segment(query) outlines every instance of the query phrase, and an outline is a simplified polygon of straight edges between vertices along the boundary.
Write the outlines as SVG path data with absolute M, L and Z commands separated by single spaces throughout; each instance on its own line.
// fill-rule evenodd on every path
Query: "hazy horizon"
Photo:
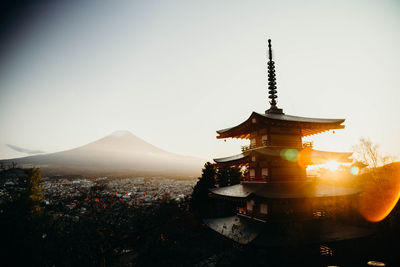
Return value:
M 277 74 L 278 105 L 286 114 L 322 118 L 345 118 L 345 129 L 310 137 L 316 149 L 334 151 L 350 151 L 361 137 L 368 137 L 380 146 L 383 153 L 398 156 L 400 147 L 400 106 L 397 102 L 400 97 L 400 51 L 400 3 L 393 1 L 279 1 L 255 1 L 244 4 L 237 1 L 202 2 L 154 1 L 111 2 L 107 1 L 85 2 L 41 1 L 26 8 L 7 33 L 1 34 L 0 57 L 0 120 L 2 127 L 0 134 L 0 159 L 26 156 L 34 150 L 49 153 L 71 149 L 87 144 L 119 130 L 126 130 L 157 147 L 173 153 L 209 159 L 238 154 L 243 140 L 217 140 L 215 131 L 237 125 L 249 117 L 252 111 L 262 113 L 268 108 L 266 66 L 267 39 L 271 37 Z

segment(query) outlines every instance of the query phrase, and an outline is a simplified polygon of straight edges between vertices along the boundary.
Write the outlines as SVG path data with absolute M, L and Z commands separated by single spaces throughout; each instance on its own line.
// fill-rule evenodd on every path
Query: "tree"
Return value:
M 215 188 L 215 184 L 216 170 L 215 166 L 211 163 L 207 162 L 202 170 L 202 176 L 198 178 L 198 183 L 194 186 L 193 191 L 191 198 L 190 205 L 190 210 L 202 217 L 205 217 L 211 214 L 212 202 L 208 196 L 210 188 Z
M 190 209 L 195 213 L 201 217 L 207 217 L 215 214 L 216 207 L 215 203 L 213 199 L 209 197 L 209 188 L 221 187 L 233 185 L 240 183 L 242 177 L 242 173 L 239 167 L 216 167 L 211 162 L 207 162 L 202 170 L 202 175 L 199 179 L 196 185 L 194 186 L 190 204 Z
M 228 186 L 230 182 L 229 180 L 230 167 L 222 166 L 217 169 L 216 177 L 216 181 L 219 187 L 223 187 Z
M 41 176 L 40 169 L 35 168 L 29 169 L 12 168 L 7 170 L 0 172 L 0 179 L 14 181 L 14 185 L 6 188 L 9 197 L 0 203 L 0 235 L 2 239 L 8 241 L 1 244 L 0 248 L 7 257 L 3 260 L 7 263 L 4 265 L 38 266 L 42 256 L 41 251 L 44 241 L 41 234 L 46 233 L 46 228 L 49 223 L 50 217 L 39 207 L 44 198 L 39 187 Z M 8 261 L 13 264 L 7 264 Z
M 359 161 L 366 165 L 370 168 L 375 168 L 379 166 L 387 164 L 393 161 L 393 157 L 385 155 L 383 155 L 379 149 L 378 145 L 373 143 L 369 138 L 360 138 L 360 139 L 359 143 L 352 148 L 355 154 L 355 158 Z
M 211 188 L 215 187 L 215 183 L 216 183 L 215 179 L 216 173 L 216 169 L 214 165 L 212 163 L 208 162 L 206 163 L 205 163 L 204 167 L 202 170 L 202 175 L 201 180 L 202 178 L 202 183 L 209 188 Z
M 42 191 L 39 185 L 41 180 L 41 170 L 37 168 L 32 168 L 27 170 L 26 170 L 28 177 L 26 180 L 26 191 L 25 193 L 27 198 L 28 198 L 32 205 L 36 210 L 40 203 L 44 201 L 44 197 L 42 193 Z
M 229 184 L 232 185 L 239 184 L 243 176 L 242 171 L 241 173 L 241 168 L 237 167 L 238 166 L 234 166 L 229 168 Z
M 242 173 L 240 168 L 235 166 L 230 167 L 222 166 L 224 167 L 219 167 L 217 168 L 216 179 L 218 186 L 221 187 L 233 185 L 241 183 L 240 182 L 242 177 Z

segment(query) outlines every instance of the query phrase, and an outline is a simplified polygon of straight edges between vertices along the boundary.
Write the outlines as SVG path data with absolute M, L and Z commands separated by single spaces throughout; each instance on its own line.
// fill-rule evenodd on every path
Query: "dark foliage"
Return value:
M 197 184 L 194 186 L 190 204 L 190 210 L 196 214 L 201 217 L 207 217 L 213 215 L 213 208 L 214 204 L 213 200 L 209 198 L 209 189 L 216 186 L 215 178 L 216 174 L 216 169 L 214 165 L 209 162 L 206 162 L 202 171 L 202 176 L 198 180 Z
M 239 184 L 243 176 L 240 167 L 217 167 L 208 161 L 202 170 L 202 175 L 193 189 L 190 206 L 190 209 L 198 216 L 203 218 L 210 217 L 223 214 L 230 214 L 235 209 L 235 205 L 233 203 L 225 201 L 218 201 L 209 197 L 210 192 L 210 188 L 220 187 Z
M 0 179 L 3 186 L 6 181 L 13 184 L 13 186 L 6 185 L 7 194 L 8 198 L 3 198 L 0 207 L 0 220 L 1 252 L 2 264 L 13 266 L 16 265 L 40 265 L 40 260 L 42 252 L 42 242 L 38 242 L 42 239 L 42 234 L 50 223 L 50 218 L 40 205 L 43 200 L 43 196 L 39 187 L 41 176 L 39 169 L 29 169 L 25 170 L 17 168 L 10 168 L 0 172 Z
M 232 185 L 239 184 L 242 178 L 242 173 L 239 167 L 233 166 L 231 167 L 218 167 L 217 169 L 216 176 L 216 180 L 219 187 L 229 186 Z
M 205 257 L 209 257 L 220 245 L 221 240 L 213 238 L 212 234 L 200 224 L 189 211 L 189 203 L 188 199 L 178 203 L 167 198 L 154 202 L 150 205 L 134 206 L 129 205 L 116 196 L 104 194 L 105 186 L 101 184 L 97 184 L 88 189 L 79 197 L 72 197 L 65 199 L 63 203 L 43 205 L 43 198 L 39 191 L 40 172 L 35 169 L 31 170 L 12 169 L 0 172 L 1 182 L 12 176 L 18 185 L 9 190 L 10 198 L 2 203 L 0 208 L 1 236 L 1 266 L 148 266 L 161 265 L 165 266 L 192 265 Z M 74 208 L 66 207 L 74 202 Z M 83 206 L 86 212 L 81 212 Z

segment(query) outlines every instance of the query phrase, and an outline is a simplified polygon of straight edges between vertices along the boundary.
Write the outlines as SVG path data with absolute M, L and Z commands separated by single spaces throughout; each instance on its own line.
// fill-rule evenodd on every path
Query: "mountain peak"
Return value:
M 126 130 L 120 130 L 116 131 L 110 134 L 109 136 L 118 137 L 128 136 L 132 136 L 133 134 L 130 132 Z
M 196 173 L 196 176 L 201 168 L 203 160 L 179 155 L 165 151 L 147 142 L 128 131 L 124 130 L 119 130 L 98 140 L 74 149 L 43 155 L 32 156 L 11 160 L 21 164 L 27 164 L 39 166 L 50 171 L 68 173 L 100 173 L 121 172 L 143 173 L 179 174 L 186 173 L 191 175 Z

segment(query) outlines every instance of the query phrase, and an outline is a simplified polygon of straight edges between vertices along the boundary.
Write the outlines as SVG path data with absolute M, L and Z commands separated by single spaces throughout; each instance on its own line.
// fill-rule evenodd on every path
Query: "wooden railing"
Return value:
M 282 179 L 271 181 L 271 177 L 268 176 L 264 177 L 245 177 L 242 181 L 242 183 L 262 183 L 281 182 L 285 182 L 289 183 L 296 182 L 315 182 L 316 180 L 319 176 L 315 175 L 306 175 L 304 178 L 300 179 L 294 179 L 288 180 Z
M 243 152 L 244 152 L 248 150 L 256 148 L 258 146 L 255 144 L 250 144 L 252 145 L 245 146 L 241 146 L 242 153 Z
M 267 140 L 264 140 L 261 145 L 253 144 L 247 145 L 249 146 L 241 146 L 242 153 L 243 152 L 244 152 L 248 150 L 253 149 L 258 147 L 267 146 L 268 144 Z
M 241 181 L 244 183 L 267 183 L 268 181 L 268 177 L 258 178 L 260 177 L 247 177 L 243 180 Z
M 244 152 L 249 150 L 252 149 L 259 147 L 268 146 L 268 141 L 266 140 L 261 143 L 263 144 L 251 144 L 247 146 L 241 146 L 241 151 Z M 313 144 L 314 145 L 312 141 L 308 141 L 310 142 L 303 142 L 302 145 L 303 148 L 313 148 Z M 290 143 L 285 144 L 289 147 L 296 147 L 300 144 L 299 143 L 293 142 L 291 143 Z

